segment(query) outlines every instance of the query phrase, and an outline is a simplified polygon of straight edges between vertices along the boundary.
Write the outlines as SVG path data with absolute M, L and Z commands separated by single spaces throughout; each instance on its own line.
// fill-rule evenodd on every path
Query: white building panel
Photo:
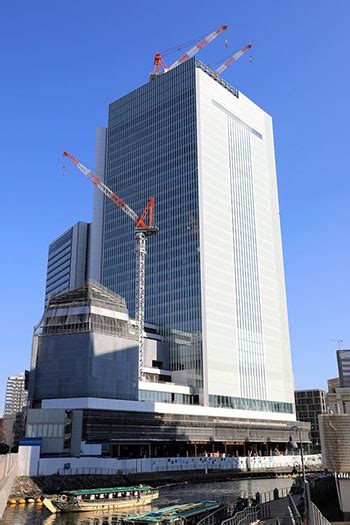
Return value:
M 202 301 L 204 382 L 204 403 L 208 402 L 209 395 L 290 403 L 294 402 L 280 229 L 271 117 L 243 95 L 236 97 L 203 71 L 197 67 L 198 178 L 200 206 L 200 241 Z

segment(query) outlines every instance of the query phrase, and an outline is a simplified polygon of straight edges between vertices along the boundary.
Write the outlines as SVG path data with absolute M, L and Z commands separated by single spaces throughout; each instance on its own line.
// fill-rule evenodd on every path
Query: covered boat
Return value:
M 155 511 L 137 515 L 129 515 L 123 519 L 123 524 L 128 525 L 145 525 L 149 524 L 158 525 L 194 525 L 200 520 L 224 506 L 218 502 L 210 501 L 204 501 L 206 502 L 195 503 L 179 504 L 161 508 Z
M 159 491 L 149 486 L 139 485 L 140 486 L 87 489 L 68 491 L 63 492 L 50 498 L 45 498 L 43 501 L 44 505 L 53 513 L 60 512 L 71 512 L 128 508 L 148 505 L 155 499 L 159 497 Z

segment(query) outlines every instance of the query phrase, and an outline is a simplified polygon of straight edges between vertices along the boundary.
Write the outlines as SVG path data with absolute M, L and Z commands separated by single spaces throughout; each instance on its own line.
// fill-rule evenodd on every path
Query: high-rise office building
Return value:
M 14 415 L 18 412 L 22 412 L 26 406 L 27 402 L 27 392 L 25 389 L 25 373 L 21 373 L 14 376 L 9 376 L 7 380 L 6 390 L 5 397 L 4 416 L 14 414 Z
M 246 418 L 251 411 L 264 411 L 267 418 L 281 414 L 294 416 L 294 394 L 291 364 L 273 140 L 272 119 L 268 114 L 197 60 L 192 59 L 110 104 L 104 174 L 105 183 L 115 191 L 134 209 L 141 213 L 149 196 L 154 194 L 156 205 L 156 220 L 160 234 L 148 243 L 146 279 L 146 321 L 155 322 L 170 345 L 170 364 L 174 381 L 193 387 L 203 405 L 236 409 Z M 110 201 L 103 202 L 101 283 L 124 297 L 132 316 L 135 308 L 135 251 L 131 222 Z
M 158 235 L 149 241 L 146 268 L 146 285 L 144 382 L 137 379 L 138 357 L 135 326 L 135 249 L 132 223 L 116 206 L 99 193 L 94 194 L 93 220 L 89 242 L 89 277 L 102 284 L 90 283 L 49 299 L 40 325 L 34 335 L 31 371 L 31 405 L 27 420 L 27 437 L 43 439 L 42 454 L 80 453 L 85 443 L 99 445 L 98 455 L 143 457 L 146 449 L 148 456 L 194 455 L 207 452 L 230 454 L 285 452 L 295 416 L 275 168 L 271 117 L 200 62 L 192 59 L 110 104 L 108 128 L 97 130 L 96 173 L 134 209 L 141 213 L 150 195 L 155 195 Z M 298 422 L 304 443 L 309 442 L 310 423 Z
M 350 350 L 349 349 L 345 350 L 337 350 L 337 358 L 339 373 L 339 382 L 341 387 L 350 387 Z
M 87 280 L 88 264 L 89 236 L 90 224 L 80 221 L 67 230 L 56 239 L 49 245 L 45 297 L 46 303 L 50 295 L 69 290 L 75 288 L 84 284 Z

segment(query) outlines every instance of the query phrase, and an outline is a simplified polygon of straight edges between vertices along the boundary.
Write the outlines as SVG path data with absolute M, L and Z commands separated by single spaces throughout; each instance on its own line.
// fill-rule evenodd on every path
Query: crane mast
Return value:
M 144 319 L 145 297 L 145 265 L 147 250 L 147 241 L 150 236 L 157 234 L 159 230 L 154 224 L 154 197 L 150 197 L 143 212 L 140 216 L 131 208 L 101 180 L 96 174 L 66 151 L 64 154 L 81 172 L 87 178 L 101 191 L 118 207 L 133 220 L 135 227 L 134 227 L 136 246 L 136 276 L 135 295 L 136 317 L 138 329 L 138 375 L 139 381 L 145 380 L 144 371 Z

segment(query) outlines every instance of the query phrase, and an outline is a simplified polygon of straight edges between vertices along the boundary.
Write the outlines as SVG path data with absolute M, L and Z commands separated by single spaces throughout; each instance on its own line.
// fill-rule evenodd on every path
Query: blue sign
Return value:
M 71 464 L 69 463 L 65 463 L 64 466 L 65 471 L 66 470 L 71 468 Z
M 41 446 L 42 442 L 42 439 L 40 438 L 28 438 L 24 437 L 20 439 L 19 444 L 19 445 L 24 446 Z

